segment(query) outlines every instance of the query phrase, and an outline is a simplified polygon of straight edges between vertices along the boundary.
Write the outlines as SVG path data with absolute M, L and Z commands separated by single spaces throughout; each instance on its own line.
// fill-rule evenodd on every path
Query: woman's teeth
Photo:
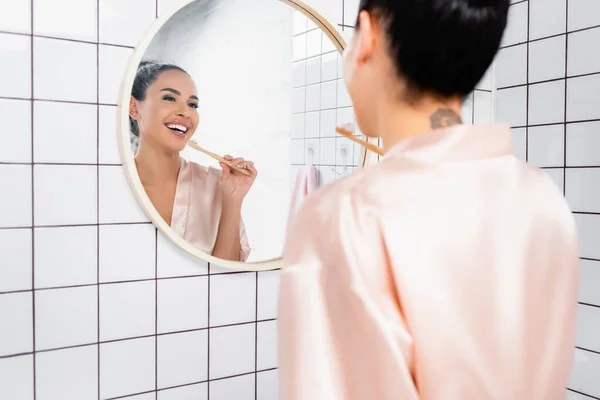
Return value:
M 185 133 L 187 132 L 188 128 L 184 126 L 175 124 L 168 124 L 167 126 L 169 129 L 174 130 L 178 132 L 186 134 Z

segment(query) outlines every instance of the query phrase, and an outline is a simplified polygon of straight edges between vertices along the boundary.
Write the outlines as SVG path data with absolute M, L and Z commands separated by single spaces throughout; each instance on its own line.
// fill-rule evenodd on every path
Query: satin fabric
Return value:
M 578 270 L 577 227 L 561 192 L 546 173 L 518 160 L 513 154 L 509 126 L 502 124 L 483 126 L 457 126 L 402 141 L 389 150 L 381 162 L 322 188 L 305 201 L 288 236 L 281 275 L 279 309 L 279 365 L 281 400 L 563 400 L 574 357 Z
M 180 166 L 172 215 L 171 226 L 181 237 L 205 253 L 212 254 L 216 242 L 222 210 L 220 186 L 221 169 L 205 167 L 181 158 Z M 251 252 L 245 226 L 241 218 L 240 223 L 240 242 L 241 246 L 240 261 L 245 261 Z
M 293 188 L 292 193 L 288 218 L 288 221 L 292 221 L 298 210 L 299 210 L 302 203 L 306 197 L 318 189 L 318 170 L 312 165 L 307 165 L 300 168 L 299 169 L 296 176 L 296 180 Z

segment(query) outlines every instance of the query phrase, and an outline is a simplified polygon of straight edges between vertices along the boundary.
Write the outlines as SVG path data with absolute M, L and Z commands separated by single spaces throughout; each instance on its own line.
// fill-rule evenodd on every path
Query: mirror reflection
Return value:
M 181 237 L 203 252 L 224 260 L 247 262 L 264 262 L 281 257 L 288 219 L 303 198 L 321 184 L 354 171 L 359 151 L 345 138 L 336 139 L 335 124 L 355 121 L 349 102 L 338 109 L 338 52 L 329 38 L 297 10 L 278 0 L 198 0 L 185 6 L 166 22 L 152 40 L 138 68 L 132 89 L 129 107 L 131 148 L 138 174 L 145 191 L 161 218 Z M 325 159 L 318 153 L 321 136 L 329 136 L 330 155 Z M 309 78 L 311 62 L 314 72 L 318 61 L 318 79 Z M 325 90 L 323 80 L 332 83 Z M 336 95 L 332 101 L 325 92 Z

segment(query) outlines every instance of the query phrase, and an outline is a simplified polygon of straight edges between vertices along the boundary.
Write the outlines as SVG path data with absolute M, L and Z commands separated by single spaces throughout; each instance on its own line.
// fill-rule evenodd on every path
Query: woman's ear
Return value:
M 137 121 L 139 118 L 138 102 L 137 101 L 132 95 L 130 98 L 129 111 L 129 113 L 130 117 Z

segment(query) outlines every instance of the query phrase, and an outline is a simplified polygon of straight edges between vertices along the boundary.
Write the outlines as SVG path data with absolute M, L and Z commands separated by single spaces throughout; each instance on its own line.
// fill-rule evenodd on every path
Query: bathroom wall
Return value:
M 570 400 L 600 399 L 600 281 L 600 173 L 600 76 L 600 54 L 597 50 L 600 39 L 600 3 L 596 0 L 526 0 L 513 2 L 510 9 L 509 24 L 501 50 L 496 59 L 497 119 L 511 123 L 516 151 L 522 159 L 545 170 L 563 191 L 576 219 L 580 237 L 580 284 L 575 362 L 566 397 Z

